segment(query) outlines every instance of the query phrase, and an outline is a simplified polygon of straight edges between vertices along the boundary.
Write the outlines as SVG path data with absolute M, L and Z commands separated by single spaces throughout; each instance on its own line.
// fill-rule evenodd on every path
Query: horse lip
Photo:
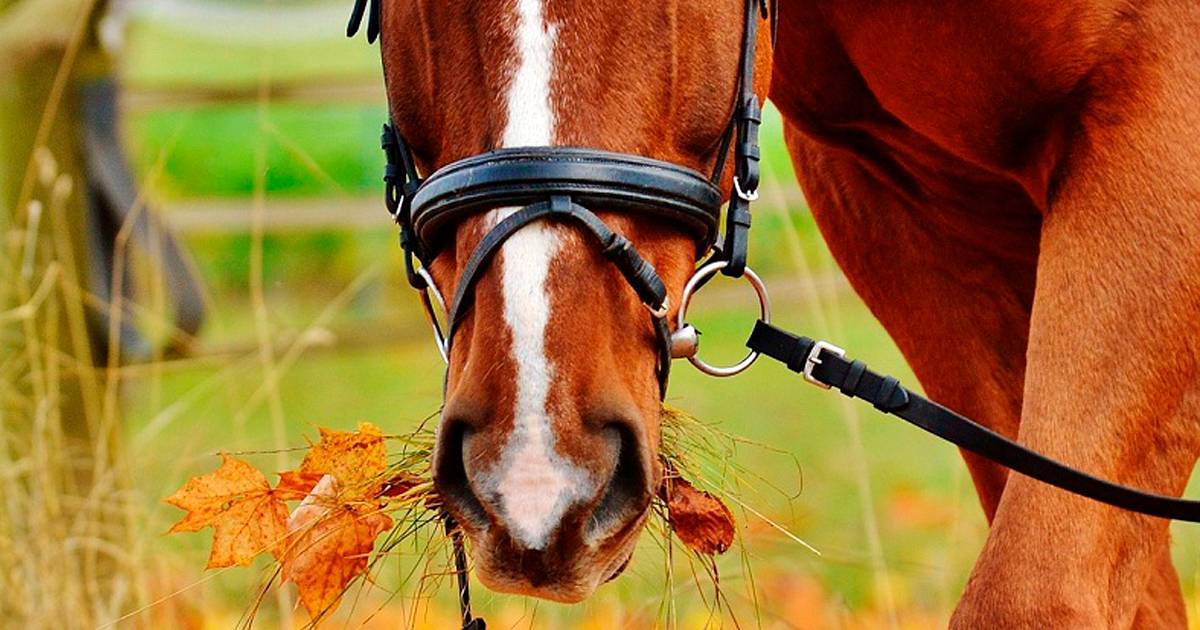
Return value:
M 628 567 L 631 562 L 633 555 L 632 545 L 625 555 L 624 559 L 611 573 L 603 582 L 606 583 L 614 580 L 622 574 Z

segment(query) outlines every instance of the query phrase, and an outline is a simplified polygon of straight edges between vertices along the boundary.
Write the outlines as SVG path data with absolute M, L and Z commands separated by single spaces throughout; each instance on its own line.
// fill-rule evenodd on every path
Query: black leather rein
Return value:
M 964 416 L 908 390 L 896 378 L 872 372 L 862 361 L 845 359 L 843 350 L 830 344 L 792 334 L 759 320 L 746 346 L 783 363 L 791 370 L 805 375 L 806 379 L 825 388 L 836 388 L 847 397 L 864 399 L 880 411 L 893 415 L 958 446 L 1017 472 L 1066 491 L 1126 510 L 1160 518 L 1200 523 L 1200 502 L 1152 493 L 1108 481 L 1088 474 L 1036 452 L 993 431 Z

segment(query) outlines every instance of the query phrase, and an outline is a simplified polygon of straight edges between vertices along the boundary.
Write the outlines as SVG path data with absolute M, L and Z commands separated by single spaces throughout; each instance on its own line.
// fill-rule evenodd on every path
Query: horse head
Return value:
M 646 301 L 583 225 L 551 216 L 521 226 L 472 270 L 472 256 L 492 230 L 519 208 L 499 205 L 460 216 L 436 230 L 437 250 L 425 260 L 430 278 L 446 295 L 465 294 L 471 302 L 456 315 L 434 464 L 435 483 L 450 513 L 467 534 L 477 576 L 492 589 L 571 602 L 584 598 L 626 566 L 664 473 L 659 457 L 662 384 L 661 333 L 647 314 Z M 380 29 L 391 120 L 412 156 L 412 169 L 427 174 L 466 157 L 517 147 L 583 147 L 658 160 L 701 173 L 720 172 L 714 184 L 714 206 L 732 185 L 733 169 L 717 168 L 733 150 L 730 139 L 747 24 L 768 18 L 758 1 L 716 0 L 628 3 L 581 0 L 442 1 L 382 2 Z M 664 216 L 608 206 L 602 200 L 587 207 L 610 230 L 622 236 L 661 279 L 671 312 L 708 243 Z M 753 91 L 763 97 L 770 74 L 770 29 L 760 28 L 752 38 Z

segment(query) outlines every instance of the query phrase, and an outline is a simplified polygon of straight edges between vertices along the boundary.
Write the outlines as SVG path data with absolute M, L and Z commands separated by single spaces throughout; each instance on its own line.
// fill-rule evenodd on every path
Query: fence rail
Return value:
M 175 108 L 182 109 L 239 103 L 253 102 L 259 98 L 259 88 L 253 85 L 211 86 L 156 86 L 150 87 L 127 84 L 122 94 L 122 109 L 127 113 L 137 113 L 154 110 Z M 385 100 L 385 94 L 381 80 L 357 80 L 343 81 L 313 80 L 275 82 L 268 85 L 270 102 L 275 103 L 289 103 L 316 104 L 342 103 L 377 104 L 382 107 Z

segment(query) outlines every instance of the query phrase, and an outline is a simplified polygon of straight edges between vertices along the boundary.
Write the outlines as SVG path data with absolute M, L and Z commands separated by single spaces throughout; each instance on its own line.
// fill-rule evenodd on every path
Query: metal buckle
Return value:
M 813 369 L 822 362 L 820 358 L 821 351 L 828 351 L 839 357 L 845 357 L 846 351 L 839 347 L 823 340 L 818 340 L 810 351 L 806 359 L 803 374 L 805 380 L 823 389 L 830 389 L 831 385 L 825 383 L 815 378 L 812 373 Z
M 685 285 L 678 314 L 676 331 L 672 335 L 672 350 L 673 358 L 685 358 L 701 372 L 718 377 L 727 377 L 736 375 L 748 369 L 759 357 L 759 352 L 752 351 L 736 364 L 726 367 L 712 366 L 698 357 L 699 341 L 698 333 L 694 327 L 686 323 L 687 310 L 693 295 L 701 284 L 729 264 L 726 260 L 714 261 L 699 268 Z M 759 276 L 750 268 L 746 266 L 744 276 L 754 289 L 758 298 L 760 307 L 760 319 L 769 324 L 770 318 L 770 300 L 765 285 Z
M 733 181 L 735 191 L 738 197 L 747 202 L 753 202 L 759 200 L 759 190 L 756 188 L 750 191 L 744 191 L 740 185 L 739 179 L 735 174 Z
M 425 268 L 421 267 L 417 269 L 415 273 L 425 280 L 427 287 L 419 290 L 422 304 L 433 331 L 435 343 L 444 362 L 448 364 L 448 347 L 447 340 L 429 297 L 431 293 L 444 314 L 449 314 L 443 297 L 432 277 Z

